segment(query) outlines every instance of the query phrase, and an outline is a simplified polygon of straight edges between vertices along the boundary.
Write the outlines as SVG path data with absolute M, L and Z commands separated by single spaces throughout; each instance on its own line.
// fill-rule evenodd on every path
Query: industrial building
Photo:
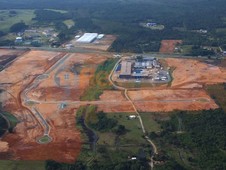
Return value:
M 84 35 L 79 38 L 76 42 L 83 43 L 92 43 L 98 36 L 98 34 L 96 33 L 85 33 Z
M 101 39 L 106 35 L 102 34 L 99 34 L 97 37 L 97 39 Z
M 165 81 L 169 80 L 169 75 L 168 71 L 164 71 L 161 65 L 158 60 L 158 59 L 150 57 L 144 58 L 140 56 L 135 59 L 128 59 L 124 60 L 120 63 L 116 69 L 116 72 L 120 73 L 118 75 L 118 77 L 121 79 L 149 79 L 157 81 Z
M 74 37 L 79 39 L 76 40 L 76 42 L 83 43 L 92 43 L 93 41 L 102 39 L 105 35 L 104 34 L 92 33 L 84 33 L 86 34 L 82 34 L 84 35 L 80 37 L 76 36 Z
M 120 78 L 130 78 L 131 77 L 132 69 L 132 63 L 128 61 L 122 61 L 121 64 L 121 71 L 119 77 Z

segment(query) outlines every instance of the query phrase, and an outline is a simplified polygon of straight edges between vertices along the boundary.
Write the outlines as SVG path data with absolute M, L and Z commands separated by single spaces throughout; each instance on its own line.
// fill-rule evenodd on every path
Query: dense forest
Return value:
M 118 38 L 112 46 L 112 50 L 120 52 L 125 51 L 141 52 L 154 51 L 158 51 L 162 39 L 183 39 L 185 45 L 208 46 L 218 46 L 226 44 L 226 32 L 224 28 L 226 25 L 225 18 L 226 20 L 226 3 L 222 0 L 213 1 L 203 0 L 196 1 L 174 0 L 170 1 L 164 0 L 156 1 L 152 0 L 152 1 L 143 0 L 142 3 L 133 0 L 121 1 L 99 1 L 95 0 L 81 1 L 74 1 L 70 0 L 64 1 L 54 0 L 30 1 L 26 0 L 16 1 L 3 1 L 0 8 L 5 9 L 10 8 L 35 9 L 36 17 L 33 19 L 40 23 L 54 23 L 61 26 L 60 29 L 61 34 L 60 37 L 61 41 L 65 41 L 71 38 L 78 30 L 82 30 L 90 32 L 95 32 L 118 35 Z M 165 30 L 153 30 L 141 27 L 139 23 L 149 21 L 158 23 L 165 26 Z M 69 29 L 63 26 L 63 20 L 67 19 L 69 18 L 75 21 L 75 26 Z M 61 13 L 42 9 L 49 9 L 47 8 L 64 10 L 69 11 L 66 13 Z M 207 34 L 201 34 L 194 31 L 194 30 L 204 29 L 209 31 Z M 203 54 L 203 51 L 199 52 Z
M 218 110 L 213 110 L 194 112 L 178 112 L 172 115 L 170 121 L 164 121 L 160 124 L 162 124 L 163 131 L 155 136 L 155 141 L 160 145 L 165 156 L 157 158 L 158 159 L 166 161 L 165 165 L 159 167 L 158 169 L 175 169 L 175 167 L 183 167 L 180 169 L 212 169 L 221 170 L 226 168 L 226 138 L 225 134 L 226 122 L 226 115 L 222 109 L 216 109 Z M 151 137 L 154 137 L 153 133 Z

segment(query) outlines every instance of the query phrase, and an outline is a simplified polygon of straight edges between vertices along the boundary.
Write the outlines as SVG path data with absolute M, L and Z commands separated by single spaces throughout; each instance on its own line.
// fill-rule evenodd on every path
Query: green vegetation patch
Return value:
M 98 140 L 94 149 L 90 147 L 90 137 L 86 136 L 86 134 L 82 134 L 83 139 L 84 143 L 82 147 L 82 150 L 78 160 L 80 166 L 82 165 L 88 169 L 95 169 L 94 167 L 101 169 L 105 167 L 114 169 L 114 167 L 120 167 L 124 164 L 137 164 L 136 166 L 140 167 L 140 163 L 142 162 L 142 167 L 147 165 L 146 157 L 150 154 L 150 147 L 145 140 L 140 125 L 138 118 L 129 119 L 129 113 L 110 113 L 98 112 L 96 106 L 88 105 L 86 106 L 81 106 L 77 111 L 76 115 L 77 119 L 83 115 L 85 118 L 86 125 L 98 135 Z M 130 159 L 134 156 L 138 157 L 137 160 L 131 161 Z M 79 129 L 82 128 L 81 124 L 76 123 L 79 127 L 80 125 Z M 85 133 L 85 131 L 83 130 L 80 132 Z
M 62 22 L 66 25 L 67 25 L 68 28 L 70 28 L 75 25 L 75 22 L 71 19 L 69 19 Z
M 11 26 L 22 21 L 26 24 L 29 25 L 34 22 L 31 19 L 35 17 L 34 10 L 29 10 L 25 9 L 27 10 L 0 10 L 0 31 L 8 32 Z
M 30 169 L 35 170 L 45 170 L 45 161 L 21 161 L 23 160 L 18 161 L 4 160 L 0 160 L 0 170 L 32 170 Z
M 14 128 L 17 124 L 18 123 L 18 119 L 12 114 L 8 112 L 2 112 L 3 115 L 7 118 L 10 123 L 10 128 Z
M 11 113 L 5 112 L 0 110 L 1 114 L 0 112 L 1 116 L 0 114 L 0 136 L 4 134 L 7 130 L 10 132 L 14 131 L 13 130 L 16 126 L 18 122 L 17 118 L 13 115 Z
M 180 169 L 226 169 L 226 138 L 225 134 L 226 122 L 226 115 L 224 111 L 220 109 L 216 109 L 218 110 L 214 110 L 191 112 L 187 112 L 183 111 L 172 114 L 171 119 L 169 120 L 161 121 L 162 132 L 156 134 L 154 140 L 160 147 L 159 155 L 154 159 L 160 160 L 166 163 L 166 164 L 159 167 L 161 170 L 164 166 L 167 170 L 167 165 L 172 164 L 174 168 L 172 169 L 177 169 L 174 167 L 181 167 Z M 180 133 L 177 131 L 180 130 Z
M 157 114 L 160 114 L 158 113 L 140 113 L 140 115 L 143 121 L 145 130 L 149 133 L 152 132 L 157 132 L 161 130 L 161 126 L 156 118 L 155 118 Z
M 224 84 L 208 85 L 206 88 L 208 92 L 212 98 L 213 99 L 214 99 L 217 104 L 221 106 L 220 107 L 226 112 L 226 96 L 225 98 L 226 94 L 226 85 L 224 82 Z
M 118 59 L 108 59 L 103 63 L 98 66 L 94 75 L 91 79 L 89 85 L 89 86 L 85 91 L 83 95 L 82 95 L 80 99 L 84 101 L 85 100 L 98 100 L 100 95 L 103 93 L 103 90 L 108 90 L 113 89 L 113 88 L 109 81 L 108 82 L 108 77 L 111 71 L 116 63 Z
M 51 9 L 45 9 L 47 10 L 55 12 L 61 13 L 64 14 L 69 12 L 64 10 Z
M 43 136 L 38 139 L 38 143 L 42 144 L 46 144 L 50 142 L 51 142 L 52 139 L 47 135 L 45 135 Z

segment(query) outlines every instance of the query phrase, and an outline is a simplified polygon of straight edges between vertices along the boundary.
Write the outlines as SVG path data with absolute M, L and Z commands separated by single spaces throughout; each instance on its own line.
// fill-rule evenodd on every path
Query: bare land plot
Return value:
M 175 48 L 177 44 L 181 44 L 182 42 L 182 40 L 163 40 L 161 41 L 161 45 L 160 52 L 163 53 L 174 53 Z
M 193 59 L 179 59 L 167 58 L 166 61 L 169 66 L 170 67 L 174 68 L 174 70 L 172 74 L 173 78 L 173 80 L 171 84 L 172 87 L 187 87 L 190 83 L 190 85 L 195 83 L 195 84 L 199 86 L 205 84 L 214 84 L 219 83 L 226 82 L 226 68 L 224 67 L 219 67 L 212 64 L 207 64 L 206 62 Z
M 27 95 L 34 100 L 47 100 L 45 101 L 52 100 L 57 101 L 68 100 L 79 101 L 81 96 L 86 88 L 89 86 L 89 82 L 91 78 L 94 74 L 98 64 L 106 60 L 108 56 L 104 56 L 96 54 L 71 54 L 69 58 L 63 63 L 49 74 L 48 78 L 44 80 L 34 89 Z
M 63 112 L 59 112 L 62 116 L 55 117 L 57 120 L 65 123 L 61 124 L 53 121 L 52 115 L 59 108 L 58 105 L 35 105 L 35 103 L 30 103 L 26 109 L 22 104 L 21 97 L 21 92 L 32 83 L 34 78 L 50 69 L 55 63 L 65 55 L 64 53 L 41 51 L 30 51 L 16 60 L 11 66 L 0 72 L 1 84 L 7 84 L 6 92 L 7 99 L 2 103 L 5 110 L 14 114 L 21 122 L 17 125 L 14 133 L 6 135 L 3 140 L 8 143 L 9 147 L 7 154 L 8 156 L 4 159 L 35 160 L 45 160 L 50 159 L 63 162 L 73 163 L 80 151 L 81 140 L 79 131 L 75 127 L 74 117 L 75 115 L 73 109 L 65 110 Z M 43 135 L 43 129 L 29 109 L 34 105 L 42 112 L 43 116 L 50 125 L 53 130 L 49 133 L 53 140 L 51 143 L 43 145 L 37 144 L 37 139 Z M 49 116 L 47 112 L 51 110 L 51 114 Z M 55 122 L 56 126 L 53 126 Z
M 147 90 L 129 91 L 128 94 L 131 99 L 134 103 L 138 110 L 142 112 L 169 112 L 175 110 L 205 110 L 218 108 L 217 104 L 212 100 L 204 90 L 173 90 L 168 89 L 164 90 Z

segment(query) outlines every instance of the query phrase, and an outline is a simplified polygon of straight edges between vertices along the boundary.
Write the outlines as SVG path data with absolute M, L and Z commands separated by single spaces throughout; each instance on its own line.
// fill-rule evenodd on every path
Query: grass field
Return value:
M 22 21 L 26 23 L 28 25 L 32 24 L 32 18 L 34 18 L 35 17 L 34 10 L 12 10 L 10 11 L 14 11 L 16 12 L 15 16 L 14 14 L 10 14 L 9 10 L 0 10 L 0 31 L 8 32 L 10 27 L 14 24 Z
M 153 132 L 157 132 L 161 130 L 160 124 L 156 121 L 154 117 L 155 115 L 152 113 L 140 113 L 142 119 L 144 124 L 145 129 L 148 133 Z
M 51 138 L 49 136 L 45 135 L 46 136 L 43 136 L 37 141 L 41 144 L 49 143 L 51 140 Z
M 214 85 L 210 85 L 206 87 L 207 90 L 211 97 L 215 100 L 217 104 L 219 104 L 222 109 L 226 112 L 226 87 L 225 87 L 226 85 L 224 84 L 218 84 Z
M 118 59 L 110 59 L 108 60 L 107 60 L 103 63 L 98 66 L 94 75 L 91 79 L 89 85 L 89 86 L 85 91 L 83 95 L 82 95 L 80 99 L 83 100 L 95 100 L 99 99 L 99 97 L 103 92 L 103 90 L 108 90 L 113 88 L 109 81 L 108 80 L 108 76 L 113 68 Z
M 63 14 L 69 12 L 64 10 L 51 9 L 45 9 L 47 10 L 61 13 Z
M 150 148 L 147 144 L 146 140 L 143 138 L 143 134 L 140 126 L 139 119 L 135 118 L 136 119 L 129 119 L 128 117 L 131 113 L 106 113 L 106 116 L 111 119 L 117 120 L 117 126 L 107 131 L 102 132 L 95 130 L 95 132 L 98 136 L 98 139 L 95 151 L 90 150 L 89 141 L 87 141 L 87 137 L 83 139 L 84 143 L 82 147 L 82 151 L 78 159 L 80 161 L 85 162 L 86 165 L 90 166 L 96 161 L 102 164 L 115 164 L 119 162 L 124 162 L 128 161 L 128 157 L 139 155 L 139 154 L 145 152 L 147 155 L 150 149 Z M 90 106 L 84 106 L 79 108 L 79 112 L 76 113 L 80 116 L 85 110 L 86 114 L 88 110 L 93 110 L 94 107 Z M 115 130 L 119 125 L 123 125 L 126 129 L 126 133 L 120 135 L 116 134 Z M 95 117 L 95 115 L 93 116 L 90 115 L 85 118 L 89 120 L 91 117 Z M 91 114 L 96 114 L 95 112 Z M 97 121 L 91 122 L 93 123 Z
M 192 49 L 192 45 L 184 45 L 180 48 L 182 49 L 182 54 L 189 54 L 190 53 Z
M 217 34 L 218 33 L 221 33 L 226 34 L 226 28 L 220 28 L 216 29 Z
M 131 114 L 129 113 L 108 113 L 107 116 L 111 118 L 115 119 L 118 121 L 118 125 L 123 125 L 127 129 L 127 133 L 124 135 L 120 135 L 118 139 L 118 145 L 133 145 L 133 144 L 137 145 L 141 145 L 146 143 L 145 139 L 141 136 L 143 135 L 139 121 L 139 119 L 138 118 L 134 119 L 130 119 L 127 117 Z M 112 132 L 108 132 L 104 133 L 97 132 L 99 137 L 98 144 L 99 144 L 101 145 L 106 144 L 114 146 L 117 135 L 116 134 Z
M 145 147 L 144 147 L 147 143 L 143 137 L 143 135 L 140 124 L 138 119 L 128 119 L 129 113 L 109 113 L 106 115 L 110 118 L 114 118 L 118 121 L 118 125 L 124 125 L 127 131 L 126 134 L 118 136 L 113 132 L 109 132 L 101 133 L 97 132 L 99 138 L 97 147 L 102 149 L 105 148 L 105 150 L 106 154 L 102 155 L 98 155 L 101 161 L 105 160 L 106 161 L 110 160 L 110 162 L 120 162 L 128 160 L 128 156 L 134 156 L 138 155 L 139 151 L 143 149 L 149 150 Z
M 30 169 L 35 170 L 45 170 L 45 161 L 16 161 L 4 160 L 0 160 L 0 170 L 32 170 Z
M 63 22 L 66 26 L 67 25 L 68 28 L 70 28 L 75 25 L 75 22 L 73 20 L 69 19 L 70 20 L 66 20 Z

